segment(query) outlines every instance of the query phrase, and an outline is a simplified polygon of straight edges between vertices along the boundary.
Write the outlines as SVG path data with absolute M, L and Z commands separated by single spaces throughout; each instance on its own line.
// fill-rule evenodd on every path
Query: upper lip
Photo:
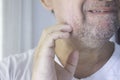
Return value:
M 90 9 L 85 11 L 93 13 L 97 12 L 99 13 L 102 12 L 100 13 L 105 12 L 117 12 L 117 9 L 115 8 L 98 8 L 96 9 Z
M 98 13 L 109 12 L 118 12 L 114 10 L 90 10 L 87 12 L 96 13 L 97 12 Z

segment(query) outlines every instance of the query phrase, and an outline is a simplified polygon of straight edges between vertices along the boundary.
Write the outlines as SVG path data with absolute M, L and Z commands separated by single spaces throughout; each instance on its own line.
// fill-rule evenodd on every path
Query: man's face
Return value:
M 66 23 L 73 27 L 73 33 L 72 35 L 76 38 L 80 39 L 101 40 L 108 40 L 114 33 L 117 29 L 119 25 L 118 14 L 118 6 L 119 0 L 53 0 L 53 4 L 54 10 L 53 8 L 56 17 L 59 23 Z

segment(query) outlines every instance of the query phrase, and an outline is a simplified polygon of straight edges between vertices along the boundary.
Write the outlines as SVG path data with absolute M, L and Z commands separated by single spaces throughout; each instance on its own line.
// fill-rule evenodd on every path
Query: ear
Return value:
M 53 10 L 53 5 L 52 0 L 40 0 L 41 4 L 47 9 L 51 11 Z

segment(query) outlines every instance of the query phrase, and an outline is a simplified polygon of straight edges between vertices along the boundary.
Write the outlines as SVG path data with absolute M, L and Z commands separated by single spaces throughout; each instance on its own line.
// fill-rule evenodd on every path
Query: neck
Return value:
M 108 41 L 105 41 L 101 43 L 100 41 L 98 42 L 99 41 L 94 41 L 92 45 L 92 43 L 87 43 L 87 44 L 84 42 L 78 41 L 77 43 L 77 40 L 73 41 L 75 40 L 59 39 L 61 40 L 57 40 L 56 43 L 56 49 L 55 47 L 56 54 L 63 65 L 65 65 L 68 58 L 68 57 L 73 50 L 78 50 L 80 55 L 79 61 L 78 64 L 75 75 L 75 77 L 81 78 L 89 76 L 95 72 L 103 66 L 108 60 L 111 56 L 114 50 L 114 44 Z M 95 45 L 96 44 L 98 45 Z

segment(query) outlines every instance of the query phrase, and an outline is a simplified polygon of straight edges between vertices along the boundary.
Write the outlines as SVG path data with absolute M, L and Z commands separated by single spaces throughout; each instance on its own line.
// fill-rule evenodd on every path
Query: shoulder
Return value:
M 26 52 L 13 55 L 10 56 L 3 59 L 0 63 L 1 64 L 12 65 L 16 63 L 17 64 L 21 63 L 25 61 L 31 60 L 34 53 L 34 50 L 30 50 Z
M 103 71 L 102 75 L 103 74 L 107 77 L 106 78 L 110 79 L 111 78 L 113 80 L 120 79 L 120 44 L 119 46 L 116 42 L 115 45 L 115 46 L 113 54 L 107 63 L 106 63 L 102 69 L 102 73 Z M 111 76 L 111 77 L 110 78 L 110 76 Z
M 33 58 L 34 50 L 30 50 L 26 52 L 20 54 L 12 55 L 4 59 L 0 62 L 0 74 L 0 80 L 4 80 L 5 78 L 5 80 L 10 80 L 12 77 L 13 79 L 12 80 L 14 80 L 14 78 L 19 78 L 17 79 L 22 78 L 20 77 L 24 76 L 24 74 L 28 75 L 26 74 L 31 71 Z M 1 79 L 2 78 L 4 78 L 4 79 Z
M 115 44 L 115 48 L 113 58 L 114 59 L 115 59 L 114 63 L 115 62 L 113 65 L 113 68 L 112 68 L 115 74 L 119 74 L 120 76 L 120 44 L 119 46 L 116 42 Z

